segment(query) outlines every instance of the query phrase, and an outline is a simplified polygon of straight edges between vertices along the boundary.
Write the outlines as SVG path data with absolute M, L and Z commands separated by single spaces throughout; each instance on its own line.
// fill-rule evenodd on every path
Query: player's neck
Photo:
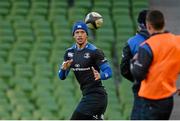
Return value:
M 85 47 L 87 43 L 87 41 L 82 44 L 78 44 L 77 42 L 77 47 L 80 49 L 86 48 Z
M 157 30 L 153 29 L 150 33 L 151 35 L 159 33 L 164 33 L 165 31 L 164 27 L 163 29 L 159 30 Z

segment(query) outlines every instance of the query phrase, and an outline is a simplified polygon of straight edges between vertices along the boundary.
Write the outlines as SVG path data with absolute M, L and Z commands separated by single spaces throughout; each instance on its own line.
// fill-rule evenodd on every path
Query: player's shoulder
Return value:
M 142 35 L 138 34 L 136 34 L 136 35 L 130 38 L 127 43 L 128 43 L 128 45 L 133 47 L 138 45 L 146 40 Z
M 73 51 L 76 47 L 76 45 L 74 43 L 72 46 L 66 49 L 66 52 Z
M 87 49 L 94 51 L 98 50 L 96 49 L 98 48 L 94 45 L 90 43 L 87 43 L 86 48 Z
M 144 37 L 140 34 L 137 33 L 137 34 L 132 37 L 128 39 L 128 43 L 133 43 L 139 40 L 143 40 L 142 39 L 144 40 Z
M 75 45 L 72 45 L 72 46 L 66 49 L 64 56 L 69 57 L 73 57 Z
M 87 48 L 89 52 L 89 50 L 92 52 L 96 55 L 104 55 L 103 51 L 101 49 L 90 43 L 89 42 L 86 46 L 86 50 Z

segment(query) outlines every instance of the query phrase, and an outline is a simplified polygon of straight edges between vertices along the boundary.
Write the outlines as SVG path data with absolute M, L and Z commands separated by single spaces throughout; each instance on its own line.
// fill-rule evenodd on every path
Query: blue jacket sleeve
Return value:
M 112 71 L 110 65 L 106 62 L 107 63 L 103 63 L 100 67 L 101 72 L 100 70 L 101 81 L 102 80 L 106 80 L 110 78 L 111 76 L 112 78 Z
M 59 78 L 62 80 L 66 79 L 67 76 L 70 70 L 68 69 L 69 70 L 64 70 L 60 69 L 59 72 Z
M 131 72 L 133 76 L 136 80 L 140 82 L 141 81 L 145 78 L 146 78 L 146 76 L 148 72 L 150 66 L 153 59 L 153 54 L 150 47 L 146 44 L 145 44 L 139 48 L 138 52 L 138 56 L 137 60 L 131 60 Z
M 124 77 L 132 82 L 134 81 L 133 77 L 130 70 L 130 61 L 133 57 L 133 55 L 131 53 L 130 47 L 127 43 L 126 45 L 123 49 L 122 53 L 122 57 L 120 65 L 120 71 L 123 76 Z

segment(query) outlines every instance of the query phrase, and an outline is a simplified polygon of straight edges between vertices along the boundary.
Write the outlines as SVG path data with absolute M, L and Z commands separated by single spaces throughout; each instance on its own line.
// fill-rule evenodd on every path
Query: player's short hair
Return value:
M 148 12 L 146 17 L 146 21 L 150 23 L 155 30 L 159 30 L 163 29 L 165 25 L 165 21 L 164 16 L 162 12 L 158 10 L 152 10 Z
M 143 10 L 139 12 L 137 20 L 138 26 L 142 27 L 140 28 L 145 28 L 146 26 L 146 17 L 149 10 Z

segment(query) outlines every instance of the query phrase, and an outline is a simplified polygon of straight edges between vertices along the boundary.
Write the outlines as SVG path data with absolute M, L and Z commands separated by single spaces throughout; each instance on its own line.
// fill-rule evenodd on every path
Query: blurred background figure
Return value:
M 138 96 L 138 92 L 140 87 L 140 82 L 136 81 L 131 73 L 130 68 L 130 62 L 131 60 L 137 52 L 140 45 L 142 43 L 149 38 L 149 34 L 146 28 L 146 17 L 148 10 L 142 10 L 139 14 L 137 20 L 138 25 L 138 29 L 136 35 L 135 35 L 129 39 L 128 40 L 124 48 L 123 49 L 122 54 L 122 58 L 120 66 L 120 69 L 121 73 L 124 77 L 134 83 L 132 88 L 134 96 L 134 102 L 131 114 L 131 118 L 132 120 L 136 120 L 140 119 L 140 112 L 139 112 L 142 107 L 141 106 L 141 102 Z
M 169 120 L 173 108 L 174 102 L 174 95 L 177 91 L 176 82 L 178 78 L 178 74 L 180 73 L 180 50 L 177 39 L 176 35 L 173 34 L 165 30 L 165 20 L 164 16 L 162 12 L 158 10 L 151 10 L 147 15 L 146 19 L 146 23 L 147 29 L 151 37 L 144 42 L 138 49 L 137 56 L 135 55 L 131 61 L 131 72 L 133 76 L 137 81 L 141 82 L 140 91 L 139 89 L 138 95 L 141 100 L 142 106 L 139 110 L 141 115 L 140 114 L 140 119 L 145 120 Z M 171 72 L 168 71 L 171 70 Z

